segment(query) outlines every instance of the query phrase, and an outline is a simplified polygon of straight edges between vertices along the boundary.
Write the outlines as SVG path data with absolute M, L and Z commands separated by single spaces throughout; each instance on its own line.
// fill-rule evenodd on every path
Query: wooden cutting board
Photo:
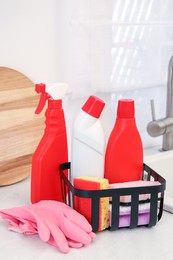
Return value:
M 33 82 L 23 74 L 15 70 L 4 67 L 0 67 L 0 186 L 12 184 L 22 180 L 31 174 L 31 161 L 32 155 L 43 134 L 44 128 L 44 111 L 39 115 L 35 115 L 34 112 L 39 100 L 39 95 L 35 93 L 35 87 Z

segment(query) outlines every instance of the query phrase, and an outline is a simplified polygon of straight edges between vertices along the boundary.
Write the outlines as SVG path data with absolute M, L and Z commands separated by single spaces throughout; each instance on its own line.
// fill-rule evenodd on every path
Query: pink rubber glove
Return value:
M 14 230 L 27 235 L 38 233 L 41 239 L 42 240 L 51 244 L 58 247 L 61 251 L 65 253 L 69 252 L 69 247 L 73 247 L 78 248 L 91 242 L 95 235 L 92 231 L 91 225 L 88 222 L 84 217 L 73 209 L 63 203 L 55 201 L 42 201 L 35 204 L 29 206 L 21 207 L 10 209 L 0 211 L 2 218 L 8 220 L 10 229 Z
M 9 225 L 8 226 L 9 230 L 11 230 L 22 234 L 27 236 L 31 235 L 38 234 L 38 229 L 36 221 L 35 223 L 32 216 L 33 214 L 28 213 L 28 212 L 25 208 L 19 209 L 21 208 L 11 208 L 13 209 L 2 210 L 0 213 L 1 217 L 5 220 L 7 220 Z M 71 247 L 75 248 L 79 248 L 83 246 L 83 244 L 72 240 L 67 238 L 68 246 Z M 56 247 L 58 247 L 56 243 L 56 242 L 52 236 L 51 235 L 49 239 L 47 242 L 52 245 Z M 96 235 L 93 235 L 93 239 L 95 236 Z M 42 227 L 43 229 L 46 227 Z
M 79 213 L 63 203 L 55 201 L 42 201 L 32 205 L 26 209 L 31 213 L 37 224 L 39 236 L 43 241 L 48 242 L 53 244 L 55 242 L 58 247 L 64 252 L 69 251 L 68 245 L 72 247 L 80 247 L 83 245 L 89 244 L 95 236 L 92 230 L 91 226 L 85 218 L 85 217 L 80 214 Z M 66 237 L 68 240 L 67 242 Z
M 28 213 L 27 209 L 23 207 L 21 208 L 14 208 L 3 210 L 0 213 L 1 217 L 5 220 L 7 220 L 9 225 L 8 226 L 9 230 L 11 230 L 22 234 L 27 236 L 31 235 L 38 234 L 38 229 L 37 224 L 33 218 L 32 216 L 33 214 Z M 71 247 L 75 248 L 79 248 L 83 246 L 83 244 L 72 240 L 67 238 L 68 246 Z M 49 239 L 47 242 L 52 245 L 58 247 L 56 243 L 56 242 L 52 236 L 51 235 Z M 95 235 L 93 232 L 93 237 L 94 239 Z M 46 227 L 42 227 L 43 229 Z M 47 230 L 47 225 L 46 228 Z

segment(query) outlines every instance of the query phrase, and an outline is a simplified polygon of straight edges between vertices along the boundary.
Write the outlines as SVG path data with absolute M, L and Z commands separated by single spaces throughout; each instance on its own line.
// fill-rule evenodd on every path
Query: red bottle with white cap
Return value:
M 62 108 L 62 96 L 66 93 L 68 85 L 64 83 L 51 84 L 47 85 L 40 83 L 42 84 L 36 84 L 35 89 L 37 93 L 41 93 L 40 101 L 36 110 L 35 113 L 38 114 L 42 111 L 47 100 L 48 100 L 48 106 L 45 113 L 46 120 L 45 122 L 46 126 L 44 134 L 37 148 L 33 155 L 32 160 L 31 188 L 31 202 L 35 203 L 41 200 L 50 200 L 63 201 L 62 196 L 60 179 L 59 172 L 59 165 L 63 163 L 68 161 L 67 139 L 64 112 Z
M 143 160 L 143 148 L 141 138 L 136 125 L 136 121 L 134 115 L 135 111 L 134 104 L 134 100 L 128 99 L 123 99 L 118 101 L 117 117 L 116 121 L 109 138 L 106 149 L 105 158 L 105 176 L 109 181 L 109 183 L 114 183 L 132 181 L 139 180 L 142 178 Z
M 86 102 L 83 106 L 76 119 L 73 126 L 72 140 L 71 161 L 71 180 L 73 181 L 74 178 L 81 176 L 88 176 L 104 178 L 104 162 L 105 142 L 103 129 L 99 118 L 104 107 L 105 103 L 100 99 L 95 96 L 90 96 Z

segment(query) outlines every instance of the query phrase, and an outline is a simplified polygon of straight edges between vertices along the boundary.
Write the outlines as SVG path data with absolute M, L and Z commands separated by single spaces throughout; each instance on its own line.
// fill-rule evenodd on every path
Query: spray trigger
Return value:
M 39 114 L 42 110 L 44 107 L 46 100 L 50 98 L 50 96 L 46 91 L 46 85 L 42 83 L 38 84 L 35 85 L 35 90 L 38 94 L 41 93 L 41 97 L 40 98 L 39 103 L 35 111 L 35 114 Z

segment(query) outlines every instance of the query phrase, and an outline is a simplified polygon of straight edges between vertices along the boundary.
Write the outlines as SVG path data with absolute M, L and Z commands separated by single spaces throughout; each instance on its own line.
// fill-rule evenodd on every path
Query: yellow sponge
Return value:
M 78 189 L 85 190 L 95 190 L 108 189 L 108 184 L 109 186 L 108 180 L 104 178 L 98 178 L 86 176 L 80 176 L 82 177 L 75 178 L 74 181 L 74 187 Z M 103 197 L 105 198 L 100 198 L 99 211 L 99 226 L 98 231 L 100 231 L 105 229 L 109 227 L 109 198 L 107 197 Z M 87 220 L 91 223 L 91 199 L 89 198 L 82 198 L 75 196 L 75 209 L 80 213 L 85 216 Z

